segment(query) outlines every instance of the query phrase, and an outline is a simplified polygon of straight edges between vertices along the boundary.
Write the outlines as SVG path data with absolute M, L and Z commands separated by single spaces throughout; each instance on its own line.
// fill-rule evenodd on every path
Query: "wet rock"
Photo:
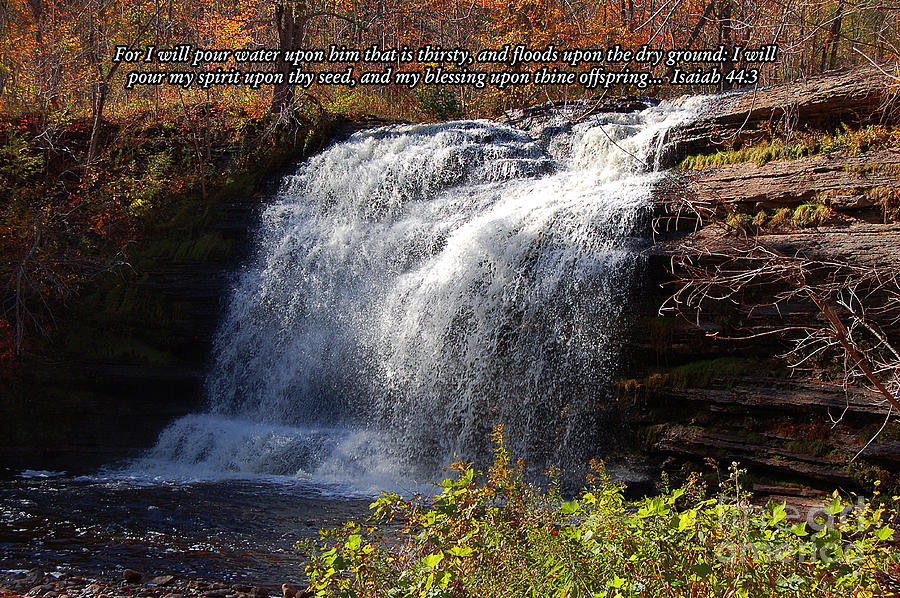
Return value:
M 296 598 L 298 591 L 293 585 L 286 583 L 282 584 L 282 592 L 283 598 Z
M 164 575 L 160 576 L 157 576 L 151 579 L 149 583 L 158 586 L 165 586 L 169 585 L 175 581 L 175 577 L 172 575 Z
M 224 598 L 234 592 L 229 588 L 224 588 L 222 589 L 213 589 L 206 591 L 203 595 L 207 598 Z
M 246 594 L 251 593 L 252 587 L 248 585 L 240 584 L 233 584 L 231 587 L 234 591 Z
M 30 598 L 37 596 L 41 596 L 53 589 L 54 586 L 51 584 L 42 584 L 44 585 L 39 585 L 32 588 L 24 595 Z
M 208 582 L 200 580 L 193 580 L 188 583 L 188 588 L 196 590 L 203 590 L 210 589 L 210 585 Z
M 126 568 L 123 572 L 123 577 L 126 582 L 131 583 L 139 583 L 143 577 L 141 573 L 137 571 L 132 569 Z
M 24 580 L 27 585 L 33 585 L 44 579 L 44 574 L 41 570 L 37 569 L 33 569 L 26 573 Z
M 250 592 L 254 598 L 267 598 L 269 595 L 269 590 L 265 588 L 255 586 L 252 587 Z

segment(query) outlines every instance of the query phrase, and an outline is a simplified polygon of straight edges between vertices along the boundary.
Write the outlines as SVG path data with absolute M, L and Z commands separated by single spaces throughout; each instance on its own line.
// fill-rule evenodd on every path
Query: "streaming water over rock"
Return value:
M 453 455 L 482 460 L 490 451 L 489 430 L 502 422 L 513 450 L 539 467 L 553 462 L 571 468 L 600 453 L 610 431 L 609 384 L 619 364 L 623 318 L 646 240 L 650 193 L 665 130 L 692 117 L 693 109 L 665 104 L 639 113 L 598 115 L 573 126 L 555 122 L 529 132 L 485 121 L 390 127 L 358 133 L 301 165 L 262 214 L 255 258 L 239 273 L 218 333 L 208 384 L 209 412 L 180 419 L 163 432 L 156 447 L 133 468 L 179 473 L 288 475 L 377 486 L 403 479 L 433 479 Z

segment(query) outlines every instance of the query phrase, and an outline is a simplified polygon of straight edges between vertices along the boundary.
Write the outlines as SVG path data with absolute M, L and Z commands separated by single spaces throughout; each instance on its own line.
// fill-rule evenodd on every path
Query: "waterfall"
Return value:
M 610 385 L 619 368 L 624 319 L 646 239 L 651 189 L 661 175 L 655 167 L 666 130 L 695 114 L 697 101 L 678 108 L 666 103 L 639 113 L 597 115 L 573 126 L 560 121 L 528 132 L 484 120 L 387 127 L 358 133 L 300 165 L 262 213 L 253 256 L 237 276 L 217 334 L 208 382 L 207 412 L 178 419 L 162 433 L 157 445 L 134 467 L 191 472 L 285 475 L 357 483 L 367 480 L 432 479 L 455 457 L 483 460 L 489 453 L 491 427 L 502 422 L 512 450 L 537 465 L 575 466 L 600 451 L 613 423 L 607 420 Z

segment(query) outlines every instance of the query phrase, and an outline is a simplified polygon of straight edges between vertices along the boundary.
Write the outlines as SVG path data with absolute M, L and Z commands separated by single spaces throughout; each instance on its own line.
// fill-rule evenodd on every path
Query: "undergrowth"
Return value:
M 316 112 L 303 113 L 287 125 L 270 116 L 254 117 L 210 102 L 150 113 L 132 114 L 130 118 L 104 124 L 104 140 L 93 162 L 86 164 L 90 128 L 86 120 L 50 124 L 37 117 L 0 115 L 0 252 L 6 257 L 0 263 L 0 374 L 8 373 L 25 354 L 43 355 L 48 346 L 73 336 L 70 330 L 58 337 L 59 327 L 79 328 L 82 313 L 71 317 L 74 296 L 90 322 L 72 343 L 79 354 L 98 336 L 110 333 L 99 345 L 120 342 L 124 327 L 154 329 L 159 316 L 146 307 L 156 300 L 146 295 L 129 302 L 136 309 L 122 310 L 123 303 L 107 314 L 107 298 L 164 262 L 225 259 L 233 253 L 233 242 L 216 229 L 224 203 L 256 193 L 264 178 L 280 166 L 320 148 L 329 133 L 327 116 Z
M 625 501 L 622 484 L 612 481 L 600 464 L 595 463 L 586 489 L 573 500 L 565 500 L 554 482 L 544 491 L 525 481 L 523 462 L 513 465 L 499 429 L 495 430 L 495 461 L 486 477 L 461 461 L 450 468 L 454 475 L 441 483 L 442 491 L 434 497 L 408 500 L 389 492 L 371 504 L 372 513 L 366 525 L 350 524 L 321 532 L 322 543 L 308 542 L 297 546 L 309 556 L 306 574 L 317 597 L 422 597 L 445 598 L 510 596 L 571 598 L 582 597 L 669 596 L 713 597 L 726 596 L 875 596 L 884 594 L 883 582 L 898 560 L 889 543 L 894 531 L 886 524 L 892 514 L 861 498 L 851 505 L 834 495 L 815 516 L 798 523 L 787 516 L 792 509 L 782 502 L 752 507 L 739 481 L 744 472 L 734 465 L 715 496 L 708 496 L 705 484 L 696 476 L 680 487 L 634 502 Z

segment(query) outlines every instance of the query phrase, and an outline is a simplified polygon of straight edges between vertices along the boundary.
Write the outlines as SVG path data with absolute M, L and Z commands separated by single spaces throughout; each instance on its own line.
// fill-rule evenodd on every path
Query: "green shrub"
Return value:
M 431 597 L 440 598 L 510 596 L 567 598 L 645 596 L 875 596 L 879 581 L 897 557 L 888 544 L 893 535 L 884 511 L 861 499 L 853 507 L 835 496 L 810 523 L 790 521 L 785 503 L 751 507 L 738 481 L 743 472 L 734 465 L 718 496 L 707 499 L 703 483 L 696 476 L 677 489 L 631 503 L 624 499 L 622 485 L 612 481 L 598 464 L 587 488 L 573 500 L 565 500 L 554 482 L 543 492 L 525 481 L 522 461 L 513 467 L 498 429 L 495 461 L 484 481 L 471 465 L 459 462 L 450 468 L 456 474 L 442 483 L 443 492 L 429 499 L 406 500 L 394 493 L 385 494 L 371 505 L 373 512 L 366 527 L 352 523 L 321 533 L 324 544 L 306 543 L 297 546 L 310 554 L 306 572 L 311 588 L 318 597 Z M 386 538 L 387 529 L 396 530 L 397 538 Z
M 429 86 L 421 86 L 415 92 L 415 99 L 416 105 L 421 112 L 429 118 L 438 121 L 459 118 L 463 115 L 463 111 L 458 99 L 454 93 L 449 89 L 445 87 Z

